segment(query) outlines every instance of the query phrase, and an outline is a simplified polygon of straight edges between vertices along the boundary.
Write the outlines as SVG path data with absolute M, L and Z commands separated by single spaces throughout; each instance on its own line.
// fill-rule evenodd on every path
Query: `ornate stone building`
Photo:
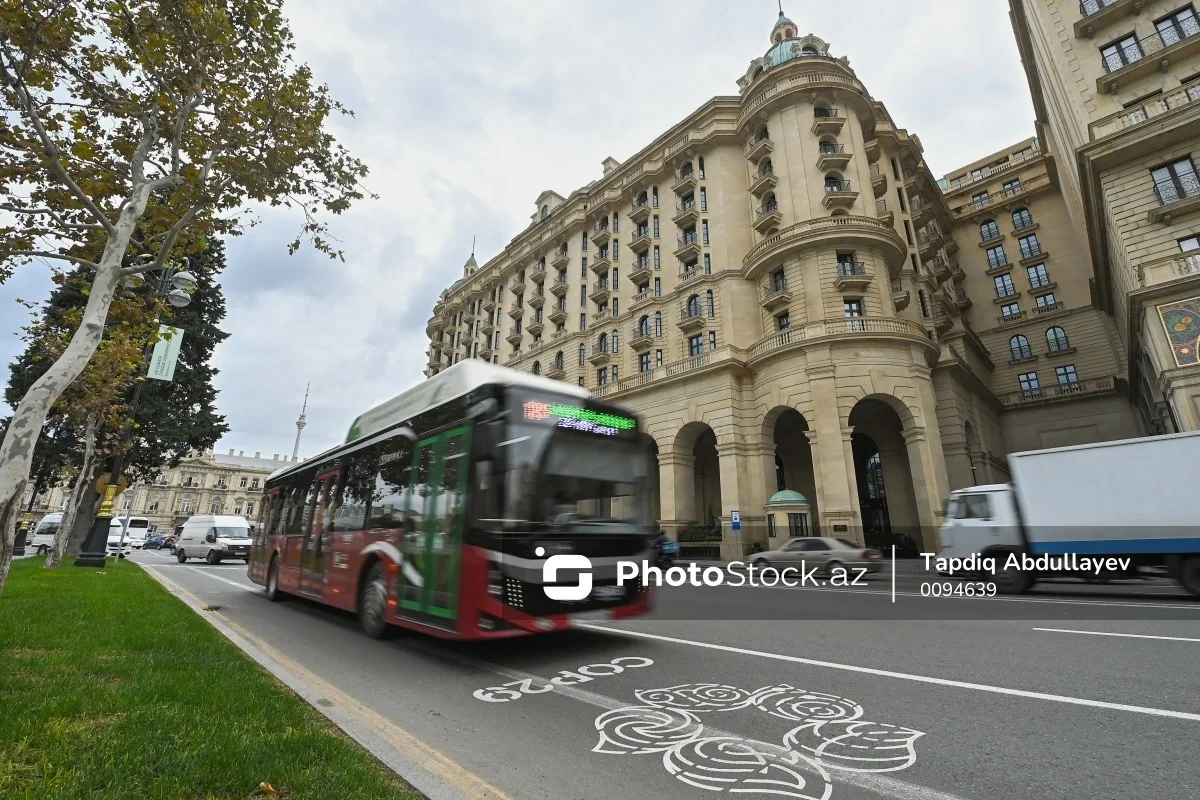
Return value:
M 657 464 L 659 516 L 668 531 L 712 516 L 722 522 L 725 556 L 740 556 L 754 543 L 778 546 L 766 523 L 766 503 L 779 490 L 799 491 L 810 506 L 810 531 L 886 544 L 897 540 L 932 550 L 950 487 L 1005 481 L 1007 452 L 1139 435 L 1146 429 L 1129 401 L 1128 340 L 1094 287 L 1093 255 L 1070 223 L 1073 213 L 1052 147 L 1033 138 L 938 179 L 928 170 L 917 136 L 898 126 L 841 55 L 781 14 L 770 34 L 771 48 L 738 79 L 739 95 L 716 97 L 623 163 L 607 158 L 600 179 L 565 196 L 547 190 L 537 200 L 531 224 L 482 266 L 471 255 L 461 279 L 443 293 L 428 324 L 430 375 L 464 358 L 479 358 L 590 387 L 593 393 L 640 413 Z M 741 511 L 742 531 L 733 532 L 729 523 L 733 510 Z

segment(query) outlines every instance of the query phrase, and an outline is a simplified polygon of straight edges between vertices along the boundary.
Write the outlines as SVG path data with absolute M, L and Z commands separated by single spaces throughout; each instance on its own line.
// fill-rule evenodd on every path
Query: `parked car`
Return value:
M 111 527 L 107 542 L 106 554 L 111 557 L 125 558 L 133 552 L 127 536 L 122 545 L 122 533 L 118 522 L 118 527 L 112 528 Z
M 171 535 L 166 537 L 160 549 L 168 549 L 174 555 L 176 548 L 177 536 Z
M 162 549 L 166 537 L 160 534 L 151 534 L 145 538 L 145 541 L 141 549 L 148 550 L 157 550 Z
M 802 561 L 810 568 L 816 565 L 822 573 L 830 574 L 839 567 L 845 568 L 853 578 L 853 569 L 865 569 L 870 573 L 880 572 L 882 565 L 882 556 L 878 551 L 862 547 L 848 540 L 832 537 L 797 537 L 789 540 L 777 549 L 755 554 L 750 559 L 751 565 L 761 568 L 774 567 L 778 568 L 799 567 Z

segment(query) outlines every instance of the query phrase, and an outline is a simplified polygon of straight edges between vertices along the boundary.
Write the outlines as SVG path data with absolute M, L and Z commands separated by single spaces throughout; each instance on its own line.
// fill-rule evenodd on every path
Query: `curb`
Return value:
M 143 570 L 215 628 L 247 655 L 283 683 L 391 770 L 430 800 L 512 800 L 507 796 L 440 753 L 314 676 L 303 678 L 294 673 L 302 671 L 296 664 L 289 668 L 280 662 L 288 660 L 280 654 L 268 654 L 269 646 L 249 641 L 255 637 L 230 621 L 221 619 L 218 612 L 206 610 L 201 602 L 187 590 L 172 581 L 152 566 L 139 564 Z M 435 774 L 425 764 L 442 773 L 459 773 L 453 782 Z M 415 757 L 393 744 L 397 741 L 420 755 Z M 368 715 L 378 717 L 375 725 L 362 717 Z

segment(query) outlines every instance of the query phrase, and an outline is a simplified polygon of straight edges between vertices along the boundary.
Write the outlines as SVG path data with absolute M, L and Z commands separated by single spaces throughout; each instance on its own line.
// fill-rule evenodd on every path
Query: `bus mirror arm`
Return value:
M 403 426 L 396 431 L 396 434 L 405 438 L 411 442 L 417 442 L 417 437 L 414 431 L 409 426 Z
M 485 398 L 472 406 L 468 412 L 468 417 L 474 420 L 482 418 L 486 421 L 494 415 L 499 405 L 497 401 L 493 398 Z

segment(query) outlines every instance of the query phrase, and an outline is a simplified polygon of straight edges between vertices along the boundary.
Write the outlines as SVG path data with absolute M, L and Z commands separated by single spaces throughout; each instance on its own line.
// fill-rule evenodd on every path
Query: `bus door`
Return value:
M 316 503 L 304 533 L 304 542 L 301 557 L 301 566 L 299 590 L 305 593 L 320 597 L 323 593 L 327 562 L 330 549 L 332 515 L 331 500 L 335 490 L 339 474 L 338 469 L 317 476 L 313 488 L 310 502 Z
M 471 427 L 463 426 L 418 442 L 415 448 L 408 521 L 404 543 L 400 596 L 402 609 L 433 617 L 436 624 L 451 628 L 457 616 L 461 546 L 468 474 Z
M 265 582 L 266 572 L 266 560 L 271 552 L 269 538 L 274 532 L 280 501 L 280 493 L 278 489 L 274 489 L 265 496 L 259 506 L 259 520 L 254 532 L 251 560 L 249 568 L 249 575 L 253 580 Z

